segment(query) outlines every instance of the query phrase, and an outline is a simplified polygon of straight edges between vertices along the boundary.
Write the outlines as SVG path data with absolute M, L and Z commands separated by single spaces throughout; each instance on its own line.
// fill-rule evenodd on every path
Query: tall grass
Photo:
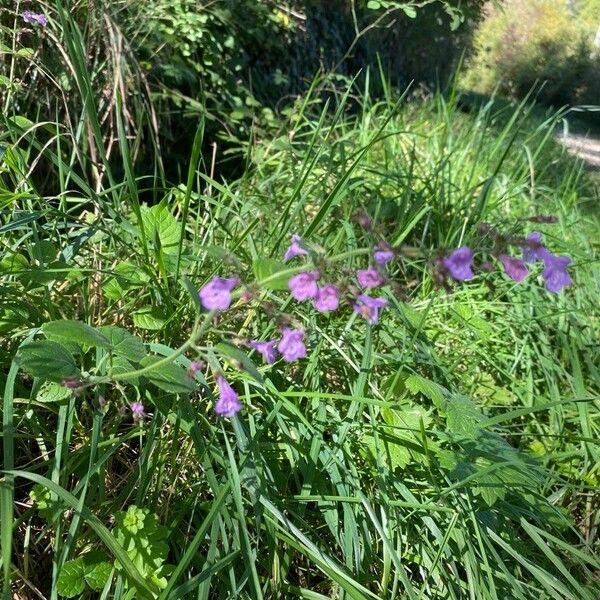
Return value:
M 461 112 L 456 94 L 401 98 L 390 88 L 383 102 L 370 98 L 369 83 L 329 94 L 321 81 L 289 111 L 278 132 L 238 148 L 247 166 L 238 180 L 220 180 L 201 158 L 202 123 L 198 130 L 185 181 L 161 184 L 159 178 L 141 177 L 117 110 L 120 146 L 104 164 L 101 179 L 80 165 L 107 156 L 80 36 L 67 10 L 58 8 L 80 96 L 80 124 L 55 128 L 49 142 L 39 127 L 19 128 L 19 119 L 5 119 L 1 142 L 5 149 L 0 174 L 2 213 L 2 355 L 3 454 L 1 541 L 4 597 L 199 598 L 414 599 L 597 598 L 597 533 L 599 358 L 597 216 L 580 210 L 587 188 L 581 166 L 562 154 L 551 139 L 555 121 L 533 122 L 526 102 L 508 116 L 491 101 L 468 114 Z M 229 422 L 213 414 L 212 376 L 197 373 L 198 390 L 191 394 L 168 392 L 140 379 L 132 385 L 104 381 L 80 394 L 59 394 L 19 370 L 14 353 L 47 322 L 72 318 L 94 326 L 117 324 L 142 338 L 143 350 L 167 357 L 189 338 L 197 312 L 193 291 L 216 273 L 231 270 L 264 280 L 264 257 L 279 258 L 293 232 L 335 257 L 369 242 L 354 222 L 358 209 L 370 212 L 386 240 L 413 248 L 445 249 L 482 243 L 476 226 L 483 220 L 507 229 L 536 213 L 557 214 L 559 221 L 544 230 L 554 250 L 574 256 L 576 285 L 558 298 L 543 291 L 532 276 L 521 285 L 491 274 L 447 293 L 434 289 L 427 261 L 418 252 L 398 263 L 393 276 L 406 282 L 378 327 L 371 328 L 346 312 L 326 317 L 305 309 L 294 312 L 309 334 L 309 356 L 297 366 L 254 367 L 235 347 L 219 345 L 219 331 L 234 332 L 237 338 L 267 339 L 275 326 L 265 313 L 242 305 L 226 313 L 199 344 L 222 363 L 244 402 L 244 412 Z M 105 376 L 107 352 L 82 346 L 75 349 L 82 369 Z M 36 191 L 38 156 L 55 177 L 56 192 L 45 196 Z M 140 519 L 137 537 L 125 538 L 122 524 L 128 509 Z M 109 571 L 102 576 L 81 565 L 97 550 Z M 149 414 L 143 423 L 133 423 L 128 406 L 139 397 Z M 260 292 L 279 310 L 292 310 L 277 288 Z M 89 147 L 80 146 L 82 123 L 90 125 Z M 355 256 L 340 265 L 349 270 L 363 265 Z M 175 362 L 188 368 L 192 356 L 184 353 Z M 149 509 L 144 519 L 132 506 Z

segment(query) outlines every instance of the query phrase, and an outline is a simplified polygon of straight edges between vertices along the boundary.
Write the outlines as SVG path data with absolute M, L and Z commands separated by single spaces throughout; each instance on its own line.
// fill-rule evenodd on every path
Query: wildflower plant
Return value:
M 345 312 L 348 319 L 353 312 L 371 326 L 376 326 L 393 301 L 394 293 L 400 293 L 405 282 L 395 280 L 388 267 L 394 261 L 415 253 L 415 248 L 393 247 L 385 240 L 373 240 L 373 220 L 363 212 L 360 221 L 370 245 L 330 257 L 323 253 L 309 252 L 298 234 L 294 234 L 282 258 L 281 271 L 273 273 L 261 281 L 245 281 L 241 273 L 213 277 L 198 289 L 198 299 L 201 310 L 187 342 L 166 357 L 147 356 L 142 348 L 135 362 L 129 352 L 123 354 L 119 344 L 114 344 L 115 337 L 141 347 L 136 338 L 120 329 L 96 330 L 82 323 L 55 321 L 43 327 L 47 340 L 38 340 L 21 347 L 17 359 L 22 368 L 33 375 L 61 381 L 63 386 L 75 393 L 100 384 L 137 381 L 142 375 L 164 390 L 189 393 L 196 389 L 196 376 L 207 363 L 214 373 L 216 388 L 214 410 L 219 417 L 232 418 L 243 408 L 240 399 L 218 359 L 215 350 L 236 348 L 233 365 L 242 370 L 249 360 L 240 349 L 235 334 L 216 329 L 223 342 L 215 347 L 203 347 L 203 339 L 210 334 L 211 326 L 228 311 L 265 310 L 279 333 L 269 340 L 244 340 L 242 345 L 258 353 L 265 365 L 276 365 L 279 356 L 285 364 L 302 360 L 310 354 L 310 334 L 297 318 L 305 312 L 308 300 L 317 313 Z M 557 293 L 573 282 L 567 270 L 571 258 L 553 255 L 542 243 L 541 233 L 535 232 L 525 237 L 501 233 L 486 223 L 477 229 L 482 236 L 473 250 L 469 245 L 428 257 L 423 251 L 423 258 L 431 262 L 433 280 L 450 291 L 449 280 L 467 284 L 479 273 L 489 278 L 494 269 L 489 260 L 496 259 L 506 275 L 516 283 L 523 282 L 529 274 L 528 263 L 543 262 L 541 275 L 549 292 Z M 109 369 L 106 375 L 81 373 L 67 347 L 60 345 L 68 338 L 89 346 L 101 347 L 139 364 L 139 368 L 128 371 Z M 269 281 L 287 277 L 288 300 L 283 296 L 280 302 L 287 305 L 291 301 L 291 311 L 283 312 L 257 298 L 260 291 L 269 288 Z M 143 422 L 146 415 L 143 403 L 135 400 L 130 407 L 134 422 Z M 361 259 L 368 264 L 354 271 L 343 266 L 343 260 Z M 187 352 L 196 352 L 185 370 L 179 366 L 179 359 Z M 522 258 L 508 253 L 513 247 L 522 251 Z M 291 258 L 297 260 L 295 267 L 284 266 Z M 372 294 L 376 288 L 380 295 Z M 222 358 L 232 358 L 226 353 Z

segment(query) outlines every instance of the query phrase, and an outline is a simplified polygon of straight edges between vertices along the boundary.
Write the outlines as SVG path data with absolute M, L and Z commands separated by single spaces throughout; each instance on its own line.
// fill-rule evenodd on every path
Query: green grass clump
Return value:
M 0 327 L 4 340 L 0 355 L 3 422 L 1 552 L 5 597 L 200 598 L 593 599 L 598 596 L 597 496 L 600 459 L 597 441 L 600 393 L 598 216 L 582 206 L 590 202 L 585 172 L 553 143 L 554 119 L 531 121 L 526 103 L 507 113 L 492 101 L 465 114 L 460 98 L 439 94 L 400 100 L 390 88 L 382 101 L 371 100 L 368 87 L 325 94 L 325 82 L 315 81 L 314 90 L 289 108 L 279 130 L 238 148 L 247 165 L 240 178 L 223 180 L 201 159 L 202 124 L 198 127 L 185 177 L 169 184 L 138 175 L 126 136 L 119 136 L 119 166 L 106 159 L 102 178 L 83 168 L 92 157 L 76 157 L 77 132 L 24 127 L 18 119 L 4 120 L 0 182 L 2 252 Z M 390 304 L 377 326 L 370 327 L 349 309 L 326 316 L 289 302 L 281 257 L 292 233 L 299 233 L 310 248 L 337 261 L 324 264 L 343 277 L 366 264 L 358 251 L 374 242 L 354 221 L 362 209 L 374 217 L 377 233 L 404 252 L 389 274 L 402 285 L 386 292 Z M 522 235 L 539 227 L 525 219 L 538 214 L 555 214 L 558 222 L 542 227 L 551 250 L 574 257 L 574 285 L 557 296 L 545 292 L 535 271 L 519 286 L 496 271 L 444 292 L 433 285 L 430 262 L 438 253 L 466 244 L 483 249 L 480 222 Z M 271 314 L 287 313 L 307 331 L 308 357 L 301 362 L 266 367 L 242 344 L 245 339 L 268 339 L 278 327 Z M 261 281 L 260 304 L 238 300 L 215 321 L 199 314 L 196 290 L 217 273 Z M 214 414 L 214 373 L 223 369 L 245 406 L 237 418 L 223 421 Z M 35 171 L 40 155 L 55 177 L 56 193 L 40 195 Z M 85 104 L 97 157 L 107 156 L 101 135 L 94 135 L 95 107 Z M 192 379 L 184 374 L 198 350 L 210 364 Z M 73 376 L 95 384 L 73 392 L 60 383 Z M 134 421 L 129 407 L 136 400 L 144 403 L 147 418 Z M 86 72 L 76 72 L 85 91 Z

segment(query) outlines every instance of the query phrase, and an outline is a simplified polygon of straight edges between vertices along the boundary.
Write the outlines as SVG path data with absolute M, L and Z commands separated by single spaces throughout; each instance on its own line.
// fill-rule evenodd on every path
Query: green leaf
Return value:
M 416 8 L 414 6 L 406 5 L 407 6 L 402 6 L 400 7 L 408 17 L 413 19 L 416 18 L 417 14 Z
M 111 345 L 111 351 L 132 361 L 138 363 L 146 356 L 145 346 L 143 340 L 124 329 L 117 326 L 110 325 L 98 327 L 98 331 L 104 335 L 109 341 Z
M 161 247 L 166 252 L 177 250 L 179 242 L 180 230 L 180 226 L 169 210 L 166 201 L 163 201 L 158 204 L 150 208 L 146 207 L 142 207 L 142 221 L 148 237 L 151 241 L 157 236 Z
M 230 358 L 240 363 L 245 371 L 249 373 L 259 382 L 263 383 L 263 378 L 253 361 L 249 358 L 245 352 L 234 346 L 225 342 L 221 342 L 215 347 L 215 351 L 220 354 Z
M 16 56 L 21 57 L 30 58 L 34 56 L 34 51 L 32 48 L 24 47 L 25 48 L 20 48 L 16 53 L 15 52 Z
M 84 591 L 85 585 L 85 575 L 84 562 L 80 557 L 76 559 L 65 563 L 61 569 L 57 581 L 57 591 L 59 595 L 68 598 L 72 598 L 80 595 Z
M 202 312 L 202 307 L 200 302 L 198 289 L 191 281 L 186 275 L 182 279 L 183 284 L 191 299 L 194 306 L 198 312 Z
M 117 300 L 121 299 L 130 291 L 144 286 L 150 279 L 147 273 L 143 270 L 141 266 L 128 261 L 122 261 L 115 267 L 113 276 L 108 279 L 103 283 L 102 288 L 106 296 L 113 300 Z
M 373 10 L 377 10 L 382 7 L 381 6 L 380 2 L 376 0 L 369 0 L 369 2 L 367 4 L 367 8 Z
M 444 387 L 432 381 L 418 375 L 414 374 L 408 377 L 404 382 L 407 389 L 411 391 L 414 394 L 421 393 L 433 402 L 437 407 L 441 407 L 444 403 L 446 391 Z
M 131 372 L 137 370 L 137 367 L 135 366 L 126 358 L 123 356 L 117 355 L 112 358 L 112 362 L 110 366 L 110 376 L 118 375 Z M 128 379 L 128 382 L 133 385 L 139 385 L 139 378 L 136 377 Z
M 163 310 L 158 307 L 146 307 L 133 314 L 133 321 L 136 327 L 149 330 L 160 330 L 165 326 L 166 317 Z
M 67 378 L 79 377 L 80 373 L 71 354 L 66 350 L 64 346 L 56 342 L 47 340 L 36 340 L 20 347 L 15 358 L 15 360 L 21 368 L 32 376 L 59 382 Z
M 168 553 L 168 546 L 165 541 L 167 534 L 166 527 L 159 525 L 156 515 L 150 513 L 149 509 L 131 505 L 126 512 L 119 512 L 116 516 L 116 526 L 114 532 L 116 538 L 121 545 L 126 550 L 129 557 L 140 573 L 150 580 L 153 585 L 159 589 L 166 587 L 167 583 L 163 576 L 164 562 Z
M 42 326 L 42 331 L 48 339 L 56 341 L 74 342 L 84 346 L 110 348 L 111 344 L 110 340 L 102 333 L 85 323 L 79 321 L 63 320 L 59 320 L 46 323 Z
M 37 394 L 36 401 L 43 403 L 52 403 L 61 402 L 67 399 L 71 396 L 71 390 L 57 383 L 47 381 L 42 384 Z
M 263 281 L 279 272 L 286 270 L 286 265 L 282 262 L 278 260 L 269 258 L 258 258 L 253 263 L 253 272 L 257 281 L 259 282 Z M 288 288 L 289 275 L 283 275 L 275 278 L 262 285 L 265 287 L 272 290 L 287 290 Z
M 148 583 L 135 567 L 125 551 L 107 528 L 103 524 L 85 505 L 81 506 L 78 498 L 51 480 L 36 473 L 22 470 L 8 470 L 4 473 L 16 478 L 23 478 L 42 485 L 58 496 L 58 498 L 72 509 L 77 510 L 86 523 L 90 526 L 102 542 L 110 551 L 136 588 L 140 599 L 149 599 L 155 597 Z
M 194 381 L 182 367 L 172 362 L 162 365 L 144 375 L 148 380 L 161 389 L 174 393 L 192 393 L 196 388 Z M 147 356 L 141 361 L 141 365 L 145 367 L 156 363 L 165 357 Z
M 454 395 L 447 400 L 443 409 L 446 414 L 448 430 L 454 433 L 469 436 L 476 434 L 479 430 L 479 423 L 484 419 L 484 415 L 480 411 L 474 402 L 468 397 L 458 395 Z
M 92 590 L 99 591 L 103 589 L 111 574 L 113 566 L 110 562 L 106 560 L 106 555 L 99 551 L 92 551 L 82 556 L 84 567 L 84 579 Z

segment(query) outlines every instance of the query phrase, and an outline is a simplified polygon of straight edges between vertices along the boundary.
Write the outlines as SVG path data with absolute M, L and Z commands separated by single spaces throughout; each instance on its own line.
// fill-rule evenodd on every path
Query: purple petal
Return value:
M 291 238 L 291 245 L 287 249 L 284 255 L 284 261 L 286 262 L 291 259 L 297 256 L 305 256 L 309 254 L 300 244 L 301 237 L 294 233 Z
M 357 299 L 357 301 L 354 305 L 354 310 L 365 318 L 369 324 L 376 324 L 379 319 L 379 310 L 387 305 L 388 303 L 387 299 L 383 298 L 374 298 L 362 293 Z
M 230 418 L 236 415 L 240 411 L 242 407 L 237 394 L 223 376 L 219 376 L 217 379 L 217 384 L 219 388 L 219 398 L 215 406 L 215 412 L 221 416 Z
M 454 251 L 448 256 L 443 259 L 443 265 L 454 279 L 458 281 L 464 281 L 472 279 L 474 276 L 472 269 L 473 257 L 473 252 L 469 247 L 465 246 Z
M 300 273 L 289 280 L 288 285 L 292 295 L 296 300 L 301 301 L 316 297 L 318 290 L 317 281 L 320 275 L 318 271 Z
M 498 257 L 504 267 L 506 273 L 513 281 L 518 282 L 522 281 L 529 273 L 528 269 L 523 260 L 503 254 Z
M 335 311 L 339 305 L 339 292 L 336 286 L 332 284 L 327 284 L 318 289 L 317 295 L 315 301 L 315 309 L 321 312 Z
M 384 267 L 387 263 L 393 259 L 395 255 L 393 251 L 389 250 L 379 250 L 374 253 L 374 259 L 377 264 Z
M 543 260 L 545 267 L 542 273 L 548 291 L 555 293 L 560 292 L 563 288 L 572 284 L 572 279 L 567 270 L 567 268 L 572 262 L 570 257 L 566 256 L 557 256 L 547 253 Z
M 383 282 L 383 278 L 379 272 L 373 267 L 369 267 L 368 269 L 358 270 L 356 274 L 359 285 L 363 288 L 367 289 L 379 287 Z
M 264 341 L 258 341 L 254 340 L 249 342 L 250 347 L 256 350 L 262 355 L 264 362 L 268 364 L 272 364 L 275 360 L 277 356 L 277 352 L 276 348 L 277 342 L 276 340 Z
M 540 260 L 544 260 L 544 257 L 549 254 L 548 250 L 541 244 L 542 234 L 538 232 L 532 232 L 527 237 L 529 244 L 522 246 L 523 254 L 523 261 L 530 263 L 535 262 Z
M 306 348 L 303 340 L 305 334 L 303 330 L 295 330 L 288 328 L 284 328 L 282 332 L 282 338 L 278 345 L 278 349 L 282 355 L 283 359 L 287 362 L 292 362 L 298 359 L 304 358 L 306 355 Z
M 208 310 L 226 310 L 230 306 L 232 299 L 231 292 L 235 286 L 239 283 L 239 279 L 235 277 L 229 278 L 214 277 L 211 281 L 201 288 L 199 292 L 199 297 L 204 308 Z

